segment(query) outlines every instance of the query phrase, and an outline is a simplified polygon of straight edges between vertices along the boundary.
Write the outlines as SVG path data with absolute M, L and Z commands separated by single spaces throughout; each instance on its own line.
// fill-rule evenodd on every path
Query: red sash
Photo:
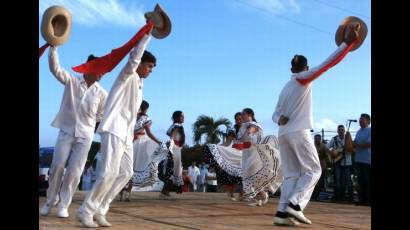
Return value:
M 251 147 L 251 142 L 245 142 L 241 143 L 237 143 L 233 144 L 233 145 L 232 147 L 239 150 L 246 149 L 250 147 Z
M 133 141 L 135 141 L 137 139 L 139 138 L 137 137 L 145 134 L 145 132 L 136 132 L 138 133 L 134 133 L 134 136 Z
M 174 144 L 180 147 L 182 147 L 182 142 L 180 141 L 174 140 Z

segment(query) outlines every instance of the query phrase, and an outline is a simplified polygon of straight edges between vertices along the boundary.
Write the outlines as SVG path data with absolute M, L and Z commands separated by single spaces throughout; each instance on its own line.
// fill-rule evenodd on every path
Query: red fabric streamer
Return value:
M 357 39 L 355 42 L 353 42 L 349 45 L 331 62 L 312 74 L 312 75 L 307 78 L 303 79 L 296 79 L 300 84 L 305 85 L 311 82 L 321 75 L 322 73 L 326 71 L 330 68 L 334 66 L 342 60 L 347 54 L 355 45 L 358 41 Z
M 46 44 L 40 47 L 39 50 L 39 59 L 41 57 L 44 52 L 49 46 L 51 44 L 46 43 Z
M 154 25 L 150 20 L 146 25 L 141 28 L 128 42 L 119 48 L 111 50 L 111 53 L 104 56 L 82 64 L 71 68 L 76 72 L 86 74 L 90 74 L 97 75 L 104 74 L 111 71 L 131 50 L 144 35 L 149 33 Z

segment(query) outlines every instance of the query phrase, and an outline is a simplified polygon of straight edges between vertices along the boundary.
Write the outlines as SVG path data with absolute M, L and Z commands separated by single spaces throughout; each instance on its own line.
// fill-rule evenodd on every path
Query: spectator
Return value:
M 327 146 L 322 142 L 322 138 L 320 134 L 316 134 L 314 137 L 314 142 L 319 158 L 322 171 L 320 178 L 317 184 L 316 185 L 312 195 L 312 199 L 318 201 L 320 200 L 320 193 L 321 191 L 325 191 L 325 185 L 324 181 L 326 177 L 325 175 L 326 171 L 326 160 L 328 156 L 327 154 L 328 150 Z
M 191 180 L 189 176 L 188 177 L 188 173 L 187 170 L 183 170 L 182 172 L 182 176 L 184 184 L 182 190 L 184 192 L 190 192 L 190 182 Z
M 206 176 L 208 172 L 208 168 L 206 167 L 205 162 L 202 162 L 199 169 L 200 169 L 200 173 L 199 177 L 197 181 L 198 187 L 198 192 L 205 192 L 206 187 Z
M 193 161 L 191 166 L 188 167 L 188 175 L 189 175 L 191 179 L 190 184 L 190 189 L 193 193 L 194 192 L 197 190 L 197 182 L 196 184 L 199 174 L 200 176 L 200 171 L 198 167 L 197 168 L 196 163 L 197 162 Z
M 358 173 L 358 192 L 359 198 L 358 205 L 371 205 L 371 127 L 369 127 L 371 120 L 370 115 L 363 113 L 359 120 L 360 128 L 356 134 L 353 144 L 356 151 L 355 160 Z
M 93 171 L 94 171 L 91 164 L 87 161 L 82 177 L 82 189 L 83 191 L 87 191 L 91 189 L 92 185 L 92 177 L 94 173 Z
M 348 201 L 353 202 L 353 186 L 351 178 L 352 170 L 352 157 L 350 152 L 347 152 L 345 147 L 346 143 L 345 132 L 345 128 L 343 125 L 339 125 L 337 129 L 338 135 L 334 136 L 330 141 L 328 145 L 334 169 L 335 191 L 335 201 L 342 201 L 345 197 L 345 192 L 347 187 L 348 193 Z
M 207 188 L 207 192 L 217 192 L 217 180 L 215 171 L 211 166 L 206 174 Z

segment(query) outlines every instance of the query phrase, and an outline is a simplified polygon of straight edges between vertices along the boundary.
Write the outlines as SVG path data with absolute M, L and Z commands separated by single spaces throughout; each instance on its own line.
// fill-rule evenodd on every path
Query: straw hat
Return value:
M 166 37 L 170 34 L 171 30 L 171 23 L 170 19 L 167 14 L 158 3 L 155 7 L 154 11 L 145 13 L 144 15 L 147 20 L 152 20 L 154 23 L 154 27 L 151 34 L 157 39 L 161 39 Z
M 339 46 L 345 39 L 346 29 L 350 27 L 351 28 L 358 26 L 358 35 L 359 41 L 351 50 L 351 51 L 355 50 L 361 46 L 366 37 L 368 29 L 367 30 L 367 25 L 359 18 L 353 16 L 349 16 L 344 19 L 339 26 L 336 32 L 335 37 L 336 44 Z
M 70 33 L 71 29 L 72 19 L 71 14 L 64 8 L 60 6 L 51 6 L 44 12 L 41 25 L 41 33 L 44 39 L 51 45 L 56 46 L 60 45 L 64 43 L 68 40 Z

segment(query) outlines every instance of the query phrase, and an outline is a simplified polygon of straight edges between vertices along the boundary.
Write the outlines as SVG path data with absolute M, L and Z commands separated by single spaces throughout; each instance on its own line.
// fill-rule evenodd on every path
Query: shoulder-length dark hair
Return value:
M 250 108 L 244 108 L 242 112 L 246 114 L 251 116 L 252 117 L 252 121 L 257 122 L 255 118 L 254 111 Z

